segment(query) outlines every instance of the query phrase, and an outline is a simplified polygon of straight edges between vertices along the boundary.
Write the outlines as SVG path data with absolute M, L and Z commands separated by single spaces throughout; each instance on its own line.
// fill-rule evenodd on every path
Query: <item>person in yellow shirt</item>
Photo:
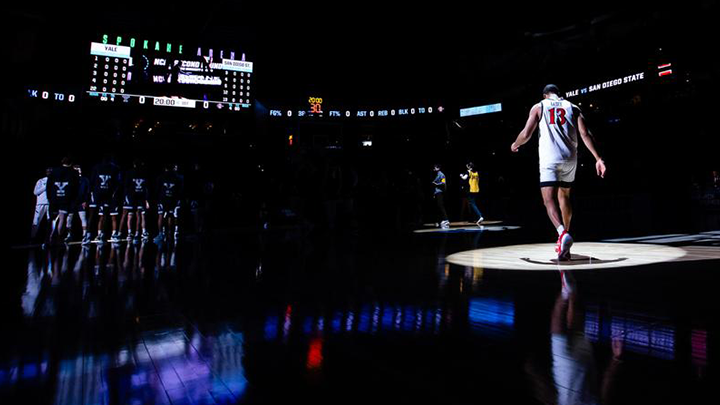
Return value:
M 469 205 L 472 211 L 477 215 L 478 219 L 476 223 L 480 225 L 484 219 L 482 214 L 478 207 L 476 202 L 479 195 L 479 173 L 476 171 L 473 163 L 469 162 L 466 166 L 468 173 L 460 175 L 463 180 L 468 181 L 469 185 L 468 200 Z

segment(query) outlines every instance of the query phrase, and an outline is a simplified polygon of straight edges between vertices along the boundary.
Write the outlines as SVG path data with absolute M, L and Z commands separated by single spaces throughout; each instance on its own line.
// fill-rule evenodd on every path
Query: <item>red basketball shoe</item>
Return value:
M 558 261 L 569 261 L 571 258 L 570 249 L 573 244 L 573 239 L 567 231 L 563 231 L 559 237 L 557 241 L 556 249 L 555 250 L 558 255 Z

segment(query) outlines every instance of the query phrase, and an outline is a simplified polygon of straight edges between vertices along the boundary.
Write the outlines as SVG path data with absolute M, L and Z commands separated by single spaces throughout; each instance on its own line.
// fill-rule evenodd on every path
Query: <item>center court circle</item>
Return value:
M 643 244 L 629 244 L 583 242 L 572 245 L 572 259 L 568 261 L 558 262 L 555 252 L 555 244 L 531 244 L 479 249 L 456 253 L 446 257 L 448 262 L 456 265 L 489 269 L 514 270 L 552 271 L 563 270 L 591 270 L 639 266 L 676 260 L 681 258 L 687 254 L 686 250 L 674 247 Z

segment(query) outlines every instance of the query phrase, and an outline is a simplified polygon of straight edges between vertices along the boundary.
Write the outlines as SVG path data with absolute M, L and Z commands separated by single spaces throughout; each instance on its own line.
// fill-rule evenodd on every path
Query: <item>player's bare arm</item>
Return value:
M 520 133 L 517 138 L 515 142 L 511 146 L 511 152 L 518 152 L 520 146 L 521 146 L 528 142 L 532 136 L 540 120 L 540 111 L 541 109 L 539 105 L 535 105 L 530 111 L 528 119 L 524 128 Z
M 580 114 L 578 118 L 578 130 L 583 141 L 583 142 L 587 148 L 592 154 L 596 160 L 596 171 L 598 175 L 602 178 L 604 178 L 606 171 L 606 167 L 604 162 L 597 150 L 594 137 L 587 127 L 585 123 L 584 115 Z

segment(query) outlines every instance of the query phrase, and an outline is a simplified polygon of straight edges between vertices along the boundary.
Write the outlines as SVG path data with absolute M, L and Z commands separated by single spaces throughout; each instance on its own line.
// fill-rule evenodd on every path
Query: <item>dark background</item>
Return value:
M 595 178 L 592 158 L 582 146 L 576 191 L 576 229 L 606 235 L 699 230 L 716 227 L 716 209 L 701 204 L 712 169 L 718 170 L 718 139 L 713 121 L 720 66 L 713 56 L 718 42 L 713 28 L 718 12 L 717 1 L 688 2 L 677 8 L 605 2 L 599 7 L 539 4 L 468 5 L 461 1 L 437 4 L 365 2 L 345 4 L 323 1 L 293 5 L 220 1 L 206 6 L 160 5 L 132 2 L 76 8 L 59 4 L 4 7 L 1 130 L 8 175 L 4 212 L 11 213 L 11 243 L 24 243 L 32 215 L 34 182 L 68 153 L 89 172 L 104 154 L 112 152 L 125 168 L 134 157 L 143 157 L 156 172 L 163 163 L 178 162 L 185 171 L 191 162 L 200 161 L 217 181 L 213 227 L 258 226 L 263 206 L 275 224 L 303 221 L 321 228 L 360 229 L 408 229 L 435 220 L 431 198 L 432 164 L 440 161 L 449 180 L 448 208 L 453 219 L 460 218 L 459 174 L 468 160 L 475 161 L 482 175 L 482 208 L 487 218 L 513 221 L 528 227 L 548 228 L 537 188 L 536 138 L 516 156 L 508 148 L 523 126 L 530 107 L 540 99 L 543 85 L 554 82 L 564 91 L 643 71 L 647 79 L 571 100 L 581 104 L 609 167 L 607 179 Z M 233 49 L 255 63 L 254 109 L 241 113 L 191 113 L 169 109 L 97 105 L 84 98 L 72 105 L 27 98 L 27 87 L 82 94 L 89 78 L 87 44 L 104 34 L 132 33 Z M 448 111 L 442 116 L 372 120 L 270 119 L 266 109 L 283 106 L 304 108 L 308 96 L 324 97 L 326 111 L 334 106 L 369 109 L 406 105 L 443 105 Z M 458 108 L 503 102 L 502 113 L 458 119 Z M 673 76 L 657 78 L 657 65 L 672 62 Z M 338 218 L 327 213 L 337 201 L 342 211 Z M 359 143 L 371 136 L 374 147 L 363 150 Z M 291 133 L 296 141 L 291 148 L 286 142 Z

